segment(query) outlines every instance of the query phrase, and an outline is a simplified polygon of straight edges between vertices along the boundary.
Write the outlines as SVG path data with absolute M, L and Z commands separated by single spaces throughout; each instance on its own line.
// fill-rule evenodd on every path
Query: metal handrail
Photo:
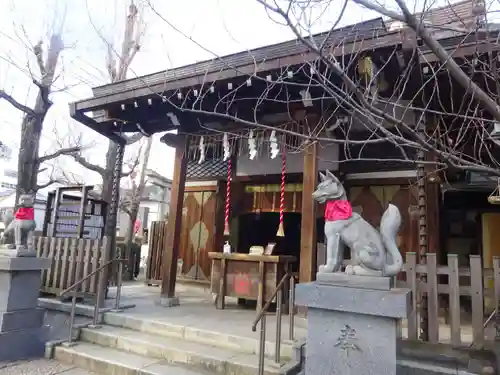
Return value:
M 282 289 L 286 281 L 290 279 L 289 298 L 289 340 L 293 340 L 294 336 L 294 318 L 295 296 L 295 276 L 287 272 L 280 281 L 272 295 L 259 311 L 252 325 L 252 331 L 255 332 L 258 324 L 260 322 L 259 354 L 258 375 L 264 375 L 264 369 L 265 348 L 266 328 L 266 313 L 272 301 L 276 298 L 276 328 L 275 351 L 275 362 L 280 364 L 281 338 L 281 319 L 282 297 Z
M 277 295 L 279 291 L 290 276 L 290 274 L 286 273 L 282 278 L 278 284 L 275 290 L 272 295 L 260 310 L 252 325 L 252 331 L 255 332 L 256 330 L 257 325 L 262 318 L 265 313 L 268 309 L 270 305 Z
M 72 285 L 61 292 L 59 297 L 62 297 L 72 291 L 72 304 L 69 323 L 69 332 L 68 341 L 65 345 L 69 346 L 73 345 L 73 329 L 76 311 L 76 307 L 77 287 L 94 275 L 99 273 L 111 264 L 118 261 L 117 291 L 115 303 L 115 310 L 118 311 L 120 307 L 121 290 L 122 284 L 123 262 L 128 259 L 111 259 Z M 103 287 L 102 283 L 105 281 L 99 278 L 94 309 L 92 327 L 98 328 L 98 318 L 100 307 L 100 299 Z

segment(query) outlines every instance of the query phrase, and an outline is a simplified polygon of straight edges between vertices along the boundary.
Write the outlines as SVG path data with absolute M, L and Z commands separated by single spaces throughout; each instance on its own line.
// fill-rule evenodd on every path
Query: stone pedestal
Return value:
M 0 255 L 0 361 L 11 360 L 17 360 L 37 356 L 43 356 L 47 330 L 43 325 L 45 310 L 37 308 L 41 279 L 41 270 L 49 268 L 51 260 L 33 257 L 15 257 Z
M 296 304 L 308 307 L 308 330 L 305 375 L 396 375 L 396 353 L 397 323 L 399 319 L 407 317 L 411 291 L 407 289 L 393 289 L 391 278 L 354 276 L 340 273 L 336 274 L 319 274 L 315 282 L 296 285 Z

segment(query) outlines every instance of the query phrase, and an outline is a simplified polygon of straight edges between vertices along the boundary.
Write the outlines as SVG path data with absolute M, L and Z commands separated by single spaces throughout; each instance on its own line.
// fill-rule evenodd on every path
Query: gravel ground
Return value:
M 96 375 L 84 370 L 76 368 L 73 366 L 52 360 L 42 359 L 33 359 L 35 360 L 30 360 L 14 362 L 0 362 L 0 375 L 73 375 Z
M 54 375 L 58 374 L 65 375 L 90 375 L 89 372 L 74 367 L 54 360 L 40 359 L 34 359 L 32 360 L 27 360 L 11 362 L 0 362 L 0 375 Z M 47 311 L 44 320 L 44 324 L 49 326 L 48 339 L 49 341 L 65 339 L 68 337 L 69 329 L 69 314 L 63 312 L 51 311 Z M 86 317 L 77 316 L 75 319 L 75 324 L 91 323 L 91 319 Z

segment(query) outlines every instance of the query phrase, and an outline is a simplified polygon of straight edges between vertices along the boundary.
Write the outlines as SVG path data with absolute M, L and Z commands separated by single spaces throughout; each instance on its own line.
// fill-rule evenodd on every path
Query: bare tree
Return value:
M 229 136 L 232 141 L 272 131 L 279 132 L 288 152 L 301 152 L 313 143 L 339 144 L 342 154 L 339 163 L 377 162 L 381 165 L 418 167 L 419 212 L 426 211 L 426 178 L 446 179 L 455 174 L 467 171 L 500 177 L 500 87 L 497 45 L 500 37 L 500 26 L 488 20 L 488 10 L 495 2 L 470 1 L 467 12 L 458 12 L 454 4 L 447 3 L 439 9 L 434 2 L 424 2 L 419 10 L 404 0 L 383 3 L 373 0 L 343 0 L 339 3 L 329 0 L 255 0 L 264 8 L 269 18 L 291 30 L 303 48 L 293 52 L 308 57 L 264 76 L 259 65 L 268 57 L 252 56 L 256 69 L 251 73 L 240 71 L 241 83 L 218 93 L 218 99 L 207 89 L 215 83 L 205 82 L 188 92 L 169 92 L 161 95 L 163 100 L 185 112 L 218 117 L 220 121 L 238 123 Z M 348 9 L 352 11 L 361 7 L 386 18 L 345 27 Z M 419 258 L 424 263 L 427 250 L 426 229 L 419 225 Z M 220 129 L 201 123 L 201 132 L 212 133 L 210 143 L 224 142 Z M 277 108 L 288 116 L 278 122 L 264 119 L 261 114 Z M 331 27 L 322 34 L 313 35 L 314 24 L 327 18 Z M 173 21 L 156 11 L 150 1 L 146 0 L 155 14 L 172 28 L 182 34 Z M 422 300 L 421 328 L 426 331 L 425 296 Z M 240 70 L 222 57 L 213 54 L 216 59 L 226 64 L 226 69 Z M 306 110 L 313 111 L 317 116 L 311 122 L 308 116 L 296 116 Z M 190 153 L 196 157 L 197 145 L 191 144 Z M 207 51 L 190 36 L 183 36 Z M 379 152 L 367 152 L 374 147 L 379 147 Z M 428 332 L 422 332 L 424 340 Z
M 396 151 L 392 161 L 411 165 L 417 162 L 416 152 L 420 151 L 433 157 L 419 162 L 424 165 L 432 165 L 434 170 L 446 169 L 479 172 L 500 176 L 499 159 L 492 145 L 497 141 L 490 136 L 494 122 L 500 122 L 498 71 L 498 55 L 489 51 L 454 57 L 453 53 L 479 39 L 482 45 L 494 44 L 498 31 L 492 30 L 485 17 L 487 7 L 482 2 L 472 8 L 472 19 L 463 19 L 454 13 L 453 4 L 445 6 L 456 19 L 452 24 L 433 25 L 429 20 L 436 10 L 435 6 L 424 6 L 418 14 L 411 13 L 403 0 L 395 0 L 395 4 L 402 10 L 398 13 L 369 0 L 344 0 L 342 8 L 330 0 L 295 0 L 279 2 L 263 0 L 254 0 L 262 5 L 271 19 L 289 28 L 315 59 L 297 65 L 282 67 L 280 73 L 271 77 L 259 75 L 259 61 L 255 60 L 255 72 L 242 73 L 242 83 L 220 95 L 215 105 L 209 88 L 213 83 L 204 81 L 200 86 L 206 90 L 196 89 L 197 94 L 182 92 L 182 99 L 178 99 L 178 91 L 161 96 L 163 100 L 183 111 L 219 117 L 221 121 L 237 122 L 245 130 L 236 132 L 234 138 L 248 137 L 249 131 L 256 128 L 266 131 L 276 130 L 293 139 L 292 151 L 301 151 L 315 141 L 342 144 L 346 158 L 340 162 L 379 160 L 364 156 L 367 145 L 390 144 Z M 348 4 L 359 4 L 390 19 L 367 30 L 354 25 L 338 30 L 345 17 Z M 304 100 L 291 94 L 298 91 L 309 94 L 316 107 L 322 107 L 321 117 L 315 126 L 303 127 L 293 114 L 303 108 Z M 290 116 L 279 126 L 265 122 L 259 114 L 271 105 L 281 106 Z M 311 35 L 314 23 L 330 14 L 336 15 L 329 30 L 316 36 Z M 248 78 L 263 89 L 257 97 L 248 96 L 246 82 Z M 362 46 L 371 40 L 373 45 L 383 47 L 383 55 L 378 57 Z M 150 1 L 146 0 L 152 11 L 172 28 L 182 34 L 181 30 L 163 15 L 158 13 Z M 460 39 L 452 48 L 445 48 L 438 40 L 452 37 Z M 234 110 L 244 102 L 247 108 L 252 108 L 252 114 Z M 433 121 L 434 126 L 423 129 L 415 125 Z M 382 37 L 391 33 L 397 42 L 389 43 Z M 370 134 L 364 139 L 357 139 L 356 135 L 360 130 Z M 290 79 L 289 73 L 302 76 L 301 81 Z M 391 72 L 395 60 L 399 61 L 397 73 Z M 189 40 L 207 50 L 188 35 L 183 35 Z M 214 53 L 218 61 L 226 61 Z M 445 92 L 454 94 L 445 99 Z M 227 64 L 228 69 L 239 69 Z M 430 54 L 436 57 L 429 60 Z
M 141 14 L 134 0 L 130 0 L 120 52 L 116 51 L 112 43 L 102 38 L 106 42 L 108 51 L 107 58 L 107 70 L 111 83 L 118 82 L 126 79 L 129 68 L 136 54 L 140 50 L 141 44 L 141 38 L 143 34 Z M 77 152 L 72 154 L 75 161 L 85 168 L 98 173 L 102 179 L 102 199 L 110 203 L 111 199 L 111 191 L 114 165 L 117 157 L 118 145 L 109 139 L 105 165 L 103 166 L 89 162 L 81 153 Z M 140 132 L 126 138 L 126 144 L 130 145 L 140 140 L 143 136 Z M 122 173 L 123 178 L 127 176 L 135 170 L 130 168 L 131 171 Z
M 130 189 L 127 189 L 126 194 L 121 198 L 120 209 L 126 213 L 129 219 L 128 221 L 127 230 L 125 238 L 126 249 L 129 250 L 132 243 L 134 230 L 134 225 L 137 219 L 140 202 L 143 197 L 144 190 L 147 182 L 146 177 L 146 171 L 152 146 L 153 137 L 148 137 L 145 141 L 145 145 L 139 152 L 141 159 L 140 168 L 137 174 L 136 170 L 129 175 L 130 185 Z
M 61 31 L 54 31 L 50 37 L 45 49 L 43 40 L 30 48 L 35 59 L 37 67 L 37 72 L 31 71 L 29 61 L 27 63 L 33 84 L 37 90 L 36 100 L 32 106 L 22 103 L 4 90 L 0 88 L 0 98 L 6 101 L 23 114 L 21 126 L 21 138 L 18 159 L 18 182 L 16 190 L 16 201 L 21 193 L 33 193 L 54 183 L 58 180 L 51 174 L 48 180 L 42 184 L 38 184 L 38 173 L 47 169 L 40 170 L 41 165 L 53 160 L 62 155 L 68 155 L 79 151 L 79 146 L 60 148 L 53 152 L 40 156 L 40 142 L 45 118 L 53 103 L 50 97 L 53 89 L 53 85 L 57 78 L 56 72 L 59 59 L 64 47 Z

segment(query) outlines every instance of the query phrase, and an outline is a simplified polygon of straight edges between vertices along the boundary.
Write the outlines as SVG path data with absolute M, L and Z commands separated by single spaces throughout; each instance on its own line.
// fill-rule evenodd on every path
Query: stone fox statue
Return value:
M 346 268 L 346 273 L 367 276 L 395 276 L 401 271 L 403 263 L 402 257 L 396 243 L 396 237 L 401 225 L 401 216 L 399 210 L 396 206 L 389 204 L 381 219 L 380 232 L 378 231 L 358 214 L 352 211 L 351 205 L 347 199 L 345 189 L 338 179 L 330 172 L 326 170 L 326 175 L 320 173 L 321 181 L 313 194 L 313 198 L 320 203 L 326 203 L 324 231 L 327 243 L 327 260 L 326 265 L 320 267 L 319 273 L 339 272 L 343 261 L 343 244 L 351 249 L 351 265 Z
M 3 234 L 4 237 L 11 237 L 13 234 L 14 243 L 7 246 L 12 249 L 26 248 L 30 250 L 33 249 L 34 243 L 33 235 L 36 228 L 36 223 L 34 219 L 34 197 L 28 194 L 24 194 L 19 197 L 19 207 L 14 216 L 6 228 Z

